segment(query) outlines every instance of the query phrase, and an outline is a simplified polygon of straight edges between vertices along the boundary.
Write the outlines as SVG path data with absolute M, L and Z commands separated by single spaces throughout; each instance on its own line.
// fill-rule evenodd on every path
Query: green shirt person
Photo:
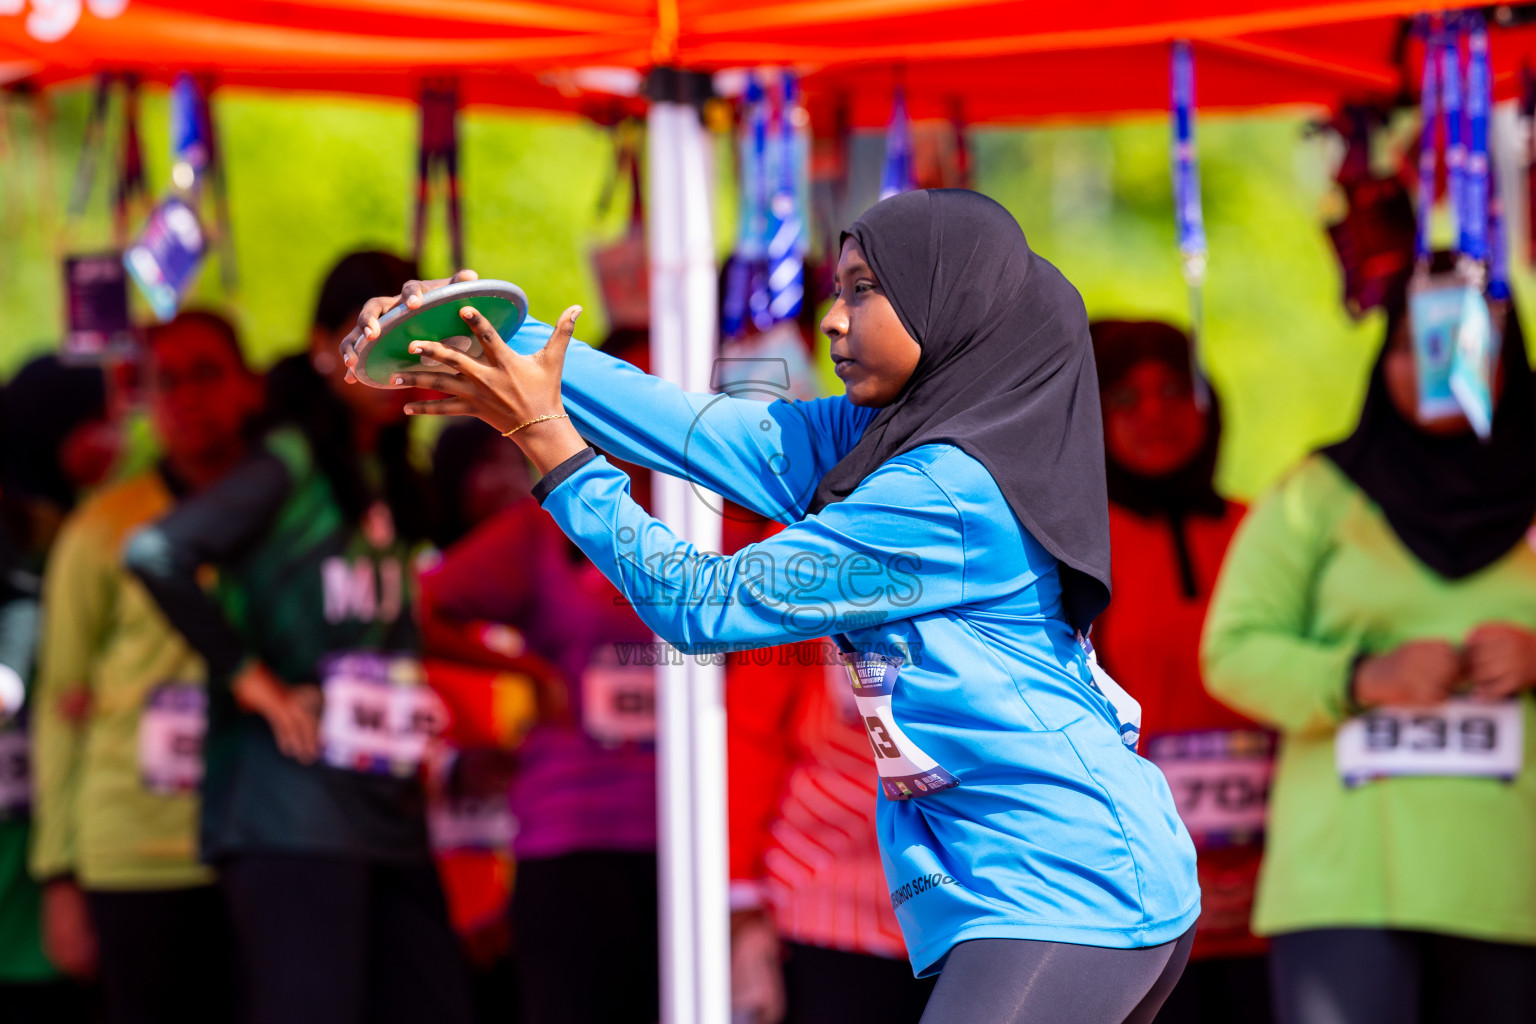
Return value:
M 120 434 L 111 416 L 104 377 L 98 369 L 66 366 L 55 356 L 44 356 L 24 366 L 7 384 L 0 414 L 6 444 L 0 446 L 0 866 L 0 1019 L 41 1019 L 66 1024 L 88 1019 L 89 999 L 85 990 L 69 981 L 43 951 L 41 890 L 26 870 L 32 828 L 28 746 L 33 698 L 27 692 L 35 676 L 42 571 L 62 524 L 79 495 L 100 484 L 118 459 Z
M 1279 1024 L 1327 1019 L 1341 1022 L 1476 1020 L 1490 1024 L 1529 1019 L 1536 997 L 1536 635 L 1536 553 L 1528 539 L 1536 508 L 1536 399 L 1518 321 L 1511 308 L 1494 389 L 1498 401 L 1490 439 L 1479 441 L 1461 416 L 1421 415 L 1413 335 L 1428 325 L 1413 325 L 1401 295 L 1389 312 L 1388 334 L 1354 435 L 1308 459 L 1253 509 L 1229 551 L 1205 629 L 1203 655 L 1207 686 L 1216 697 L 1283 732 L 1272 788 L 1267 848 L 1256 897 L 1254 930 L 1273 937 L 1271 952 Z
M 167 621 L 143 586 L 122 567 L 121 550 L 128 533 L 170 511 L 178 497 L 201 490 L 220 479 L 246 455 L 245 426 L 261 407 L 261 381 L 245 367 L 234 328 L 214 313 L 187 312 L 148 333 L 147 399 L 165 458 L 158 468 L 100 492 L 66 520 L 47 567 L 39 676 L 33 705 L 35 800 L 31 871 L 45 885 L 45 936 L 49 954 L 62 968 L 80 977 L 99 971 L 113 1019 L 218 1021 L 228 1014 L 226 923 L 211 869 L 199 861 L 197 835 L 206 699 L 203 662 Z

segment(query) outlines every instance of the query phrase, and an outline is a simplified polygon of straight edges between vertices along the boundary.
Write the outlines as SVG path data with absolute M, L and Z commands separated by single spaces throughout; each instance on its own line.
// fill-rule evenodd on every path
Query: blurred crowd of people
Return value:
M 359 252 L 342 259 L 319 286 L 308 349 L 257 375 L 225 317 L 191 310 L 147 331 L 136 378 L 39 358 L 5 386 L 0 439 L 0 869 L 0 1022 L 650 1024 L 659 1018 L 654 657 L 649 629 L 538 507 L 520 450 L 477 421 L 454 422 L 429 442 L 407 430 L 405 392 L 346 385 L 336 347 L 369 297 L 397 294 L 416 268 L 389 253 Z M 1187 336 L 1165 323 L 1106 321 L 1094 325 L 1111 503 L 1115 598 L 1092 637 L 1104 665 L 1144 707 L 1141 752 L 1165 771 L 1199 852 L 1203 906 L 1192 963 L 1159 1020 L 1300 1024 L 1527 1019 L 1536 996 L 1536 775 L 1444 774 L 1432 755 L 1454 744 L 1513 745 L 1517 767 L 1536 743 L 1529 688 L 1536 683 L 1536 398 L 1516 315 L 1507 316 L 1492 437 L 1480 442 L 1461 417 L 1426 420 L 1418 413 L 1405 296 L 1396 296 L 1356 431 L 1308 458 L 1249 510 L 1217 494 L 1220 404 L 1198 385 Z M 917 1024 L 932 980 L 913 980 L 876 847 L 874 765 L 843 667 L 822 642 L 728 659 L 733 1007 L 739 1024 Z M 1364 722 L 1368 749 L 1429 748 L 1421 771 L 1343 772 L 1341 736 Z M 729 551 L 764 538 L 776 527 L 732 506 L 725 519 Z M 645 367 L 645 335 L 618 332 L 604 349 Z M 649 474 L 633 470 L 633 494 L 647 505 Z

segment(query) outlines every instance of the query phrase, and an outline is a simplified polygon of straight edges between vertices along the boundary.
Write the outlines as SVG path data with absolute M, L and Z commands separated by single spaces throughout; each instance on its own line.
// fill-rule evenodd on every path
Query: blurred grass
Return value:
M 1380 333 L 1375 317 L 1354 325 L 1342 311 L 1340 281 L 1321 215 L 1330 193 L 1328 150 L 1322 142 L 1303 139 L 1299 117 L 1271 116 L 1202 120 L 1199 139 L 1211 266 L 1205 294 L 1207 366 L 1223 401 L 1226 431 L 1220 483 L 1234 496 L 1253 497 L 1309 449 L 1348 431 Z M 407 248 L 413 204 L 416 115 L 408 106 L 364 100 L 227 91 L 215 99 L 227 164 L 239 291 L 226 297 L 216 263 L 204 270 L 194 301 L 232 311 L 254 361 L 262 366 L 303 346 L 321 275 L 338 256 L 357 247 Z M 1188 303 L 1175 248 L 1169 188 L 1166 122 L 1157 119 L 1105 128 L 977 132 L 973 144 L 978 185 L 1017 215 L 1034 247 L 1057 264 L 1081 290 L 1092 317 L 1156 317 L 1187 325 Z M 623 230 L 629 202 L 624 190 L 605 217 L 595 211 L 614 158 L 608 133 L 585 123 L 471 110 L 462 121 L 461 171 L 467 262 L 485 274 L 515 280 L 529 292 L 534 314 L 548 320 L 573 301 L 589 308 L 582 335 L 600 339 L 604 326 L 587 250 Z M 30 356 L 54 347 L 61 331 L 60 255 L 111 243 L 103 168 L 89 215 L 67 224 L 61 211 L 73 177 L 90 97 L 85 89 L 52 93 L 46 125 L 28 101 L 5 99 L 0 202 L 0 373 L 8 374 Z M 150 191 L 159 194 L 168 178 L 164 93 L 146 92 L 142 128 Z M 441 205 L 435 206 L 423 270 L 438 275 L 450 269 Z M 729 185 L 720 189 L 719 242 L 726 247 L 734 230 Z M 722 146 L 718 168 L 730 167 Z

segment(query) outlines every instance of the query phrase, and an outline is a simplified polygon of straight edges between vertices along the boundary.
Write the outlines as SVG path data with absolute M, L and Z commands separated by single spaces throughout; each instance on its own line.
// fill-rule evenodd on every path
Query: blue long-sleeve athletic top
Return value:
M 765 646 L 841 632 L 857 647 L 903 654 L 890 709 L 904 736 L 960 781 L 958 786 L 900 801 L 878 796 L 877 826 L 886 876 L 915 972 L 934 973 L 955 943 L 975 938 L 1024 938 L 1130 949 L 1174 940 L 1193 924 L 1200 909 L 1194 850 L 1161 772 L 1122 743 L 1115 710 L 1093 685 L 1088 661 L 1063 613 L 1057 560 L 1019 523 L 985 466 L 954 445 L 928 444 L 885 462 L 844 500 L 808 516 L 805 509 L 821 476 L 853 446 L 877 410 L 855 407 L 843 397 L 770 403 L 686 391 L 576 341 L 568 350 L 562 384 L 563 403 L 582 435 L 618 458 L 690 480 L 788 526 L 771 538 L 728 557 L 696 551 L 630 499 L 628 476 L 601 458 L 571 461 L 541 487 L 544 509 L 626 596 L 652 630 L 685 651 Z M 549 326 L 529 320 L 511 341 L 521 353 L 536 351 L 549 338 Z

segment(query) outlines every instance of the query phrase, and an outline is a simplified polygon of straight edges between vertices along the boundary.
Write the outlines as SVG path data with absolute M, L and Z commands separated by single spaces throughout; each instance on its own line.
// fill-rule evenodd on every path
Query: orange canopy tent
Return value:
M 640 72 L 657 65 L 705 71 L 787 64 L 800 70 L 814 124 L 881 125 L 887 120 L 895 84 L 904 82 L 914 117 L 961 115 L 970 124 L 1167 110 L 1170 40 L 1194 42 L 1201 108 L 1243 108 L 1398 96 L 1413 91 L 1417 59 L 1403 19 L 1430 6 L 1411 0 L 1107 0 L 1073 4 L 1026 0 L 430 0 L 100 0 L 0 0 L 0 79 L 44 84 L 104 71 L 129 71 L 157 80 L 179 71 L 209 72 L 224 84 L 416 96 L 424 78 L 454 76 L 464 102 L 543 108 L 576 108 L 604 67 L 631 92 Z M 728 928 L 725 867 L 724 712 L 718 666 L 669 659 L 658 669 L 663 943 L 663 1015 L 668 1024 L 716 1024 L 729 1018 Z M 684 95 L 660 93 L 648 112 L 652 359 L 656 372 L 693 390 L 708 391 L 716 328 L 716 273 L 708 192 L 710 142 Z M 701 550 L 720 550 L 720 520 L 681 480 L 662 477 L 655 491 L 660 516 Z M 1536 50 L 1534 30 L 1499 28 L 1493 40 L 1497 90 L 1507 95 L 1524 52 Z M 1447 0 L 1434 8 L 1470 6 L 1466 0 Z
M 1397 96 L 1416 78 L 1412 44 L 1405 45 L 1404 19 L 1427 5 L 1411 0 L 1180 0 L 1155 6 L 1140 0 L 1104 0 L 1091 4 L 1046 4 L 1021 0 L 604 0 L 433 0 L 228 0 L 215 6 L 188 0 L 0 0 L 0 76 L 46 83 L 102 71 L 133 71 L 153 80 L 181 70 L 212 72 L 224 84 L 415 97 L 423 76 L 454 75 L 465 103 L 576 109 L 597 68 L 627 69 L 629 83 L 653 63 L 706 70 L 787 64 L 801 69 L 814 121 L 838 104 L 853 125 L 883 125 L 895 82 L 905 81 L 914 117 L 949 116 L 958 102 L 967 122 L 1024 121 L 1167 109 L 1167 41 L 1194 40 L 1199 61 L 1199 99 L 1203 109 L 1246 108 L 1295 103 L 1334 105 L 1346 99 Z M 1497 29 L 1494 45 L 1498 91 L 1508 95 L 1523 55 L 1536 50 L 1536 28 Z

